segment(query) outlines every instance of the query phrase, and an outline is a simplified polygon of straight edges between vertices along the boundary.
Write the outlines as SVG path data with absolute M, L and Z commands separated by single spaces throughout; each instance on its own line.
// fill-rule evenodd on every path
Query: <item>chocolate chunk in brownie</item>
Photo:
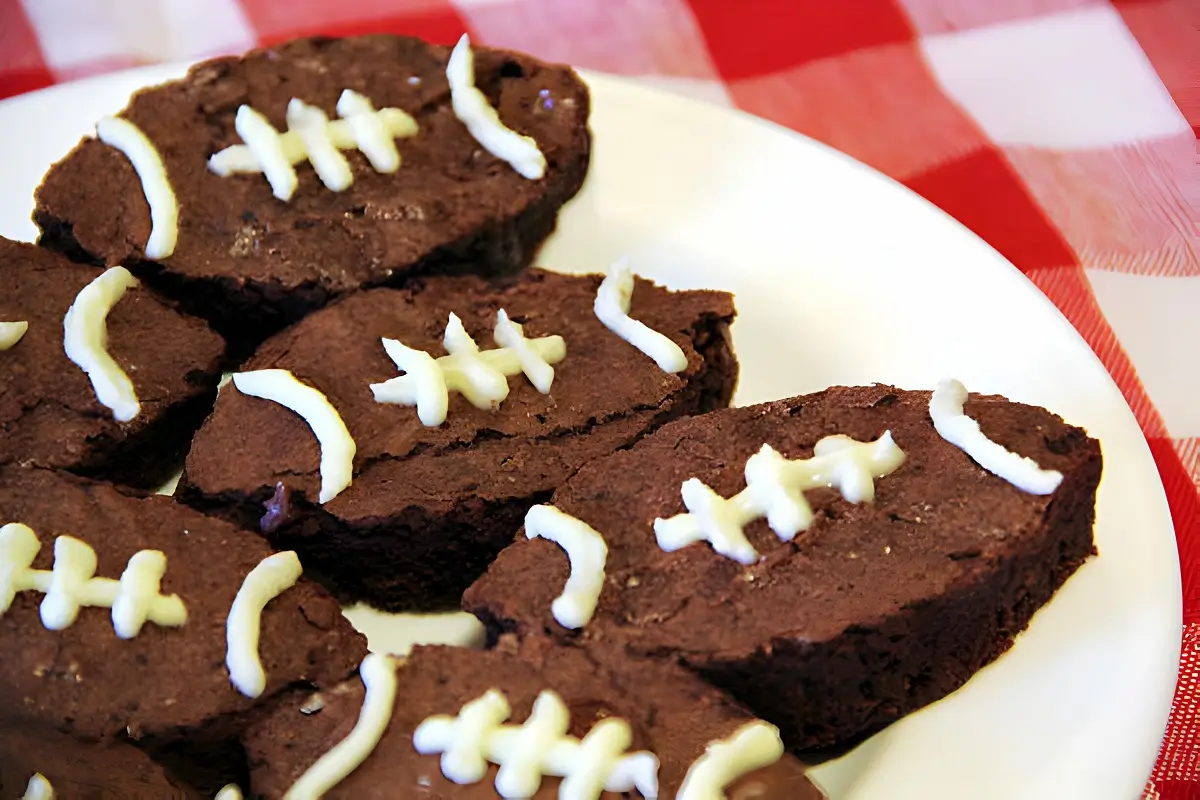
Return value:
M 139 177 L 123 153 L 95 139 L 86 139 L 50 170 L 38 192 L 35 218 L 42 230 L 42 244 L 108 264 L 123 264 L 190 311 L 210 320 L 240 350 L 353 288 L 403 281 L 412 275 L 465 271 L 488 275 L 511 273 L 528 265 L 537 247 L 554 229 L 558 208 L 578 191 L 587 170 L 590 149 L 588 89 L 570 67 L 546 64 L 522 54 L 490 48 L 475 48 L 475 81 L 508 127 L 534 139 L 548 162 L 544 178 L 530 181 L 482 148 L 452 111 L 445 70 L 451 49 L 403 36 L 377 35 L 354 38 L 310 38 L 196 65 L 184 79 L 139 92 L 120 115 L 139 127 L 160 152 L 180 207 L 177 244 L 171 256 L 149 260 L 144 251 L 152 226 Z M 396 140 L 402 163 L 396 173 L 377 173 L 358 150 L 343 151 L 353 173 L 353 184 L 340 193 L 327 189 L 307 162 L 295 165 L 299 184 L 289 202 L 277 200 L 262 173 L 218 176 L 207 167 L 209 156 L 241 141 L 234 127 L 239 106 L 250 105 L 283 132 L 288 102 L 295 97 L 337 119 L 336 103 L 345 89 L 357 90 L 378 109 L 393 107 L 411 113 L 420 127 L 417 135 Z
M 184 316 L 141 287 L 129 289 L 107 316 L 107 351 L 131 379 L 141 410 L 130 422 L 116 422 L 113 411 L 100 403 L 87 375 L 67 357 L 64 347 L 64 316 L 81 290 L 101 274 L 40 248 L 0 238 L 0 321 L 29 323 L 24 335 L 10 349 L 0 351 L 0 463 L 22 463 L 64 469 L 151 490 L 165 481 L 181 464 L 192 435 L 212 406 L 225 347 L 222 339 L 201 320 Z
M 808 396 L 710 414 L 670 424 L 633 448 L 585 467 L 553 496 L 553 505 L 593 526 L 608 542 L 606 576 L 596 615 L 578 634 L 558 626 L 550 610 L 568 575 L 568 561 L 560 547 L 544 539 L 518 539 L 466 594 L 463 605 L 488 623 L 493 636 L 502 630 L 574 640 L 677 660 L 779 727 L 791 748 L 806 748 L 841 742 L 874 730 L 952 691 L 1009 647 L 1014 637 L 1093 550 L 1094 495 L 1102 465 L 1099 443 L 1047 411 L 995 397 L 972 396 L 965 408 L 991 439 L 1065 476 L 1053 495 L 1029 495 L 983 469 L 935 432 L 928 414 L 929 393 L 879 387 L 835 388 Z M 726 498 L 745 488 L 745 463 L 765 442 L 788 458 L 809 458 L 817 441 L 833 433 L 871 441 L 889 429 L 906 457 L 897 470 L 875 480 L 875 502 L 851 505 L 836 490 L 821 488 L 806 493 L 815 514 L 811 528 L 785 543 L 760 519 L 745 528 L 762 560 L 748 566 L 716 553 L 706 541 L 665 553 L 657 544 L 653 522 L 682 512 L 681 483 L 695 476 Z
M 306 421 L 280 404 L 242 394 L 232 385 L 223 390 L 188 456 L 180 498 L 198 507 L 225 515 L 252 529 L 263 525 L 278 546 L 298 550 L 308 566 L 346 600 L 362 600 L 390 610 L 456 607 L 465 588 L 514 536 L 528 507 L 544 499 L 585 463 L 629 445 L 671 419 L 728 404 L 738 374 L 727 328 L 735 313 L 729 294 L 707 291 L 671 292 L 639 279 L 633 294 L 632 315 L 674 340 L 687 356 L 687 368 L 673 375 L 599 323 L 591 308 L 601 278 L 532 270 L 500 287 L 474 277 L 430 278 L 410 290 L 375 289 L 350 296 L 267 341 L 242 369 L 283 368 L 324 394 L 339 413 L 357 447 L 352 484 L 330 501 L 318 506 L 320 448 Z M 387 336 L 436 357 L 444 354 L 442 339 L 449 315 L 455 313 L 481 349 L 490 349 L 499 308 L 523 325 L 528 339 L 559 334 L 565 341 L 566 357 L 556 365 L 551 391 L 544 396 L 521 373 L 508 379 L 509 394 L 497 408 L 481 410 L 456 393 L 450 395 L 447 418 L 438 428 L 423 425 L 413 407 L 375 402 L 370 386 L 401 374 L 380 343 Z
M 16 724 L 0 728 L 0 798 L 11 800 L 24 797 L 33 777 L 38 774 L 50 784 L 55 800 L 107 800 L 111 798 L 144 798 L 156 800 L 188 800 L 208 797 L 173 779 L 144 753 L 124 742 L 84 743 L 49 727 Z
M 728 738 L 754 717 L 680 668 L 664 663 L 638 661 L 530 640 L 520 647 L 475 652 L 443 647 L 418 647 L 398 669 L 396 697 L 390 723 L 383 737 L 364 763 L 327 794 L 327 798 L 365 798 L 420 797 L 482 800 L 499 797 L 495 784 L 498 766 L 490 763 L 486 776 L 476 783 L 456 784 L 443 775 L 439 754 L 418 754 L 412 736 L 423 720 L 434 715 L 457 716 L 464 705 L 495 689 L 504 695 L 512 711 L 507 724 L 520 725 L 529 718 L 535 699 L 546 690 L 557 693 L 570 713 L 569 735 L 582 739 L 602 719 L 619 718 L 629 724 L 633 740 L 628 752 L 649 751 L 659 759 L 659 797 L 674 797 L 691 765 L 703 755 L 708 742 Z M 303 773 L 353 728 L 363 703 L 364 687 L 357 680 L 278 710 L 248 731 L 244 739 L 249 754 L 253 790 L 269 800 L 280 798 Z M 803 766 L 786 754 L 771 765 L 740 777 L 725 790 L 730 800 L 804 800 L 824 796 L 805 778 Z M 560 778 L 544 777 L 533 799 L 558 797 Z M 636 789 L 625 794 L 602 793 L 603 800 L 644 797 Z
M 187 762 L 187 754 L 216 752 L 221 742 L 232 740 L 251 718 L 305 687 L 332 686 L 352 675 L 365 652 L 365 641 L 343 618 L 336 602 L 320 587 L 304 578 L 268 602 L 261 616 L 259 653 L 267 684 L 258 699 L 251 699 L 233 686 L 226 665 L 226 621 L 235 597 L 248 573 L 272 552 L 264 541 L 160 496 L 135 498 L 75 476 L 11 466 L 0 468 L 0 523 L 21 523 L 32 529 L 41 545 L 32 566 L 39 571 L 55 567 L 56 536 L 71 536 L 87 544 L 96 552 L 96 578 L 121 579 L 131 557 L 140 550 L 159 550 L 166 558 L 160 592 L 177 595 L 186 608 L 186 622 L 180 627 L 147 620 L 133 639 L 118 638 L 110 608 L 83 606 L 70 626 L 52 631 L 43 623 L 43 593 L 33 590 L 16 591 L 11 607 L 0 615 L 0 640 L 7 644 L 0 664 L 0 726 L 35 724 L 52 727 L 88 742 L 125 738 L 170 763 Z M 214 767 L 236 770 L 237 765 L 216 763 Z

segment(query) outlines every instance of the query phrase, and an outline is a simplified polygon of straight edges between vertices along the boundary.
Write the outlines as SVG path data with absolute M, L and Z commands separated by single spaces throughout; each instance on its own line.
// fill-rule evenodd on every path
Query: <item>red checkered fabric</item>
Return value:
M 732 104 L 827 142 L 897 179 L 954 215 L 1015 263 L 1060 307 L 1104 361 L 1144 428 L 1170 500 L 1183 567 L 1185 606 L 1181 676 L 1161 754 L 1146 791 L 1149 798 L 1200 797 L 1200 402 L 1200 374 L 1193 355 L 1200 340 L 1200 183 L 1197 166 L 1200 118 L 1200 3 L 1195 0 L 853 0 L 405 0 L 211 0 L 195 4 L 117 0 L 0 0 L 0 97 L 111 69 L 238 51 L 310 33 L 402 32 L 448 43 L 467 30 L 476 42 L 521 49 L 546 59 L 655 80 L 711 101 Z

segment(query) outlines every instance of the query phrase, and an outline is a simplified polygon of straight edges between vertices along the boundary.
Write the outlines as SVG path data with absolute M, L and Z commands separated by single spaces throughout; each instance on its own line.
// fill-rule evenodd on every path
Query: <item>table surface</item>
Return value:
M 1105 363 L 1143 428 L 1167 490 L 1180 551 L 1184 596 L 1181 674 L 1163 747 L 1144 794 L 1150 798 L 1200 797 L 1200 403 L 1200 371 L 1193 356 L 1200 338 L 1200 6 L 1196 0 L 756 0 L 369 0 L 353 3 L 322 0 L 209 0 L 203 4 L 145 0 L 7 0 L 0 2 L 0 98 L 115 69 L 224 54 L 311 34 L 407 33 L 450 44 L 465 30 L 475 43 L 521 49 L 542 58 L 622 75 L 765 117 L 834 146 L 908 186 L 950 213 L 1001 252 L 1057 304 Z

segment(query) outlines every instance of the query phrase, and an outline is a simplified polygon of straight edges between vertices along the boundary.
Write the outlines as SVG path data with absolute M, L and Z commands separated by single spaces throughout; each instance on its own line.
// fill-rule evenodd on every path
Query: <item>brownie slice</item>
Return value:
M 158 800 L 198 800 L 209 797 L 173 779 L 143 752 L 124 742 L 84 743 L 51 728 L 23 725 L 0 728 L 0 798 L 11 800 L 23 797 L 33 776 L 39 774 L 48 781 L 54 792 L 54 800 L 108 800 L 112 798 L 139 798 Z
M 142 549 L 160 550 L 167 558 L 160 593 L 178 595 L 186 606 L 187 622 L 181 627 L 160 626 L 148 620 L 133 639 L 118 639 L 109 609 L 84 606 L 71 626 L 55 631 L 44 626 L 39 609 L 44 595 L 36 591 L 17 591 L 10 609 L 0 615 L 0 640 L 8 644 L 0 664 L 0 727 L 17 728 L 30 724 L 52 727 L 83 741 L 130 740 L 203 788 L 214 789 L 238 773 L 238 751 L 227 746 L 252 718 L 296 693 L 335 684 L 353 675 L 366 650 L 363 638 L 342 617 L 337 603 L 320 587 L 304 578 L 268 603 L 261 617 L 259 653 L 266 678 L 265 691 L 254 701 L 233 687 L 226 666 L 226 617 L 247 573 L 272 552 L 265 543 L 222 521 L 204 516 L 161 496 L 134 498 L 75 476 L 10 466 L 0 468 L 0 521 L 27 524 L 42 544 L 32 568 L 52 570 L 56 536 L 69 535 L 89 544 L 97 554 L 97 577 L 119 579 L 132 555 Z
M 659 757 L 659 798 L 674 797 L 692 763 L 702 755 L 708 742 L 729 737 L 754 717 L 686 672 L 669 664 L 632 661 L 531 640 L 522 646 L 475 652 L 443 647 L 418 647 L 398 670 L 397 693 L 391 720 L 382 739 L 363 764 L 325 796 L 329 798 L 373 798 L 424 797 L 451 800 L 485 800 L 499 797 L 495 784 L 498 767 L 492 763 L 481 782 L 458 785 L 443 775 L 438 754 L 419 755 L 413 744 L 413 733 L 429 715 L 457 716 L 463 706 L 492 689 L 502 692 L 513 710 L 507 724 L 520 725 L 529 717 L 535 698 L 546 689 L 558 693 L 570 713 L 569 735 L 582 739 L 596 723 L 611 716 L 625 720 L 633 731 L 630 752 L 646 750 Z M 244 740 L 249 753 L 253 790 L 268 800 L 278 800 L 311 765 L 351 731 L 364 701 L 363 686 L 358 680 L 282 708 L 249 730 Z M 775 763 L 744 776 L 725 790 L 730 800 L 802 800 L 824 797 L 805 777 L 803 765 L 786 754 Z M 549 800 L 558 796 L 560 778 L 545 777 L 533 798 Z M 643 798 L 636 790 L 624 794 L 602 793 L 604 800 Z
M 728 405 L 738 373 L 727 328 L 735 313 L 729 294 L 709 291 L 671 292 L 639 279 L 633 294 L 632 315 L 674 340 L 687 356 L 687 368 L 673 375 L 601 325 L 591 309 L 600 278 L 532 270 L 498 288 L 472 276 L 431 278 L 408 290 L 377 289 L 352 295 L 267 341 L 242 369 L 283 368 L 326 395 L 356 442 L 353 483 L 329 502 L 317 507 L 320 449 L 306 421 L 283 406 L 225 388 L 189 453 L 179 498 L 204 510 L 222 514 L 251 529 L 263 525 L 278 546 L 293 549 L 342 598 L 392 610 L 454 607 L 465 589 L 512 538 L 529 506 L 544 500 L 585 463 L 629 445 L 671 419 Z M 452 392 L 445 423 L 437 427 L 424 427 L 413 407 L 376 403 L 368 386 L 401 374 L 380 343 L 387 336 L 437 357 L 445 353 L 441 342 L 450 312 L 456 313 L 481 349 L 489 349 L 499 308 L 523 325 L 527 338 L 560 334 L 567 345 L 548 396 L 539 393 L 523 374 L 508 379 L 510 394 L 496 410 L 480 410 Z
M 171 256 L 148 261 L 144 250 L 152 224 L 139 179 L 125 155 L 95 139 L 86 139 L 50 170 L 38 192 L 35 219 L 42 230 L 42 244 L 106 264 L 124 264 L 156 289 L 180 301 L 188 311 L 207 318 L 240 350 L 353 288 L 402 281 L 415 274 L 469 271 L 487 275 L 511 273 L 528 266 L 536 248 L 554 230 L 558 209 L 579 190 L 589 164 L 589 91 L 572 69 L 505 50 L 475 48 L 475 81 L 507 126 L 534 139 L 548 162 L 544 178 L 529 181 L 483 149 L 453 112 L 445 72 L 450 49 L 405 36 L 377 35 L 345 39 L 310 38 L 196 65 L 184 79 L 138 92 L 121 115 L 138 126 L 160 151 L 180 206 L 178 243 Z M 358 150 L 343 151 L 353 171 L 353 184 L 339 193 L 326 188 L 306 161 L 295 166 L 300 183 L 288 203 L 277 200 L 263 174 L 216 175 L 206 167 L 210 156 L 241 141 L 233 126 L 238 107 L 247 103 L 283 132 L 288 101 L 296 97 L 337 119 L 336 103 L 344 89 L 357 90 L 378 108 L 397 107 L 413 115 L 421 129 L 415 136 L 396 140 L 403 164 L 392 174 L 377 173 Z
M 86 373 L 69 360 L 64 349 L 64 316 L 80 290 L 100 274 L 37 247 L 0 238 L 0 321 L 28 321 L 28 329 L 14 347 L 0 351 L 0 464 L 17 462 L 72 471 L 146 489 L 158 487 L 180 466 L 192 435 L 212 406 L 225 347 L 222 339 L 201 320 L 185 316 L 140 287 L 128 290 L 107 316 L 108 352 L 131 379 L 142 408 L 130 422 L 116 422 L 112 410 L 100 404 Z
M 802 749 L 838 743 L 866 734 L 952 691 L 1007 649 L 1035 612 L 1093 551 L 1094 496 L 1102 465 L 1099 443 L 1045 410 L 992 397 L 971 396 L 965 410 L 991 439 L 1065 476 L 1053 495 L 1029 495 L 983 469 L 936 433 L 928 415 L 929 393 L 874 387 L 836 388 L 803 397 L 714 413 L 668 425 L 633 448 L 588 466 L 553 496 L 552 504 L 601 531 L 609 546 L 606 576 L 595 617 L 580 633 L 567 632 L 551 616 L 551 603 L 562 590 L 570 568 L 562 549 L 547 540 L 518 538 L 465 595 L 464 607 L 480 616 L 492 631 L 552 637 L 679 661 L 780 728 L 789 747 Z M 696 476 L 724 498 L 743 490 L 745 461 L 766 442 L 788 458 L 809 458 L 818 439 L 835 433 L 869 441 L 889 430 L 907 457 L 896 471 L 875 480 L 875 502 L 851 505 L 833 488 L 807 491 L 815 522 L 792 542 L 781 542 L 762 519 L 748 524 L 745 533 L 762 557 L 749 567 L 720 555 L 705 541 L 668 553 L 658 547 L 652 522 L 683 512 L 680 483 Z

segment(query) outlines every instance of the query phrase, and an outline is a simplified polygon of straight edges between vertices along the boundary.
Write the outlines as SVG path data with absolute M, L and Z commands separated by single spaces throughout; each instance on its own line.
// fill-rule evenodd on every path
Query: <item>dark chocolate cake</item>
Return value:
M 992 440 L 1064 476 L 1053 494 L 1028 494 L 983 469 L 935 431 L 929 415 L 930 393 L 879 387 L 839 388 L 788 400 L 717 412 L 670 424 L 632 448 L 587 466 L 554 494 L 552 504 L 596 529 L 608 543 L 607 565 L 595 617 L 578 632 L 558 625 L 550 609 L 569 575 L 568 558 L 555 542 L 519 537 L 465 595 L 464 606 L 485 620 L 494 636 L 505 631 L 679 662 L 779 727 L 791 749 L 829 745 L 867 734 L 952 691 L 1007 649 L 1032 616 L 1093 551 L 1094 495 L 1102 467 L 1099 443 L 1047 411 L 993 397 L 972 396 L 965 408 Z M 789 459 L 809 458 L 818 440 L 835 433 L 872 441 L 887 431 L 905 455 L 895 472 L 876 478 L 874 503 L 849 504 L 834 488 L 806 492 L 815 519 L 792 541 L 781 541 L 763 518 L 747 523 L 744 534 L 762 557 L 747 565 L 718 553 L 703 540 L 669 553 L 656 544 L 655 520 L 682 513 L 681 483 L 696 477 L 725 499 L 744 489 L 746 462 L 765 442 Z
M 178 204 L 178 240 L 169 256 L 146 255 L 152 216 L 138 176 L 126 155 L 97 139 L 85 139 L 47 174 L 38 192 L 35 218 L 42 230 L 42 244 L 109 265 L 124 264 L 152 286 L 212 322 L 240 350 L 338 296 L 361 286 L 400 282 L 413 275 L 468 271 L 489 275 L 512 273 L 528 265 L 536 248 L 554 229 L 558 208 L 578 191 L 589 164 L 589 91 L 570 67 L 545 64 L 523 54 L 489 48 L 475 50 L 475 81 L 507 126 L 534 139 L 546 160 L 545 176 L 531 181 L 481 147 L 452 110 L 446 70 L 450 49 L 404 36 L 376 35 L 344 39 L 310 38 L 196 65 L 184 79 L 140 91 L 120 115 L 137 126 L 159 152 Z M 328 190 L 309 163 L 296 164 L 298 185 L 288 202 L 276 198 L 263 174 L 217 175 L 207 167 L 210 156 L 241 141 L 234 120 L 243 104 L 263 114 L 278 131 L 288 130 L 285 112 L 294 97 L 338 120 L 338 99 L 347 88 L 359 93 L 378 109 L 397 108 L 413 116 L 420 131 L 397 141 L 401 164 L 396 172 L 377 172 L 358 150 L 344 150 L 354 182 L 342 191 Z
M 493 762 L 479 780 L 461 785 L 444 776 L 437 754 L 418 754 L 413 735 L 424 720 L 433 715 L 457 716 L 462 707 L 493 689 L 503 694 L 512 711 L 507 724 L 520 725 L 527 720 L 538 696 L 546 690 L 556 692 L 571 715 L 568 735 L 583 739 L 601 720 L 624 719 L 632 733 L 628 751 L 650 750 L 659 760 L 657 797 L 674 798 L 689 770 L 711 742 L 728 739 L 754 718 L 682 669 L 661 663 L 635 662 L 605 654 L 590 655 L 579 649 L 557 647 L 543 641 L 528 641 L 520 648 L 503 647 L 487 652 L 469 652 L 443 647 L 420 647 L 398 668 L 394 709 L 384 735 L 362 765 L 323 796 L 327 798 L 422 798 L 486 800 L 499 797 L 495 784 L 499 767 Z M 364 703 L 364 687 L 356 681 L 281 708 L 250 730 L 245 739 L 250 756 L 253 792 L 269 800 L 279 800 L 304 772 L 352 730 Z M 823 797 L 804 776 L 804 768 L 793 758 L 776 751 L 765 766 L 737 775 L 724 791 L 729 800 L 807 800 Z M 541 800 L 559 797 L 560 778 L 544 777 L 532 797 Z M 644 798 L 635 788 L 625 793 L 603 792 L 604 800 Z
M 0 463 L 22 463 L 67 470 L 147 489 L 156 488 L 179 468 L 192 435 L 213 404 L 225 344 L 203 321 L 183 315 L 143 288 L 130 288 L 107 315 L 107 351 L 131 379 L 141 409 L 127 422 L 116 421 L 113 410 L 101 404 L 86 374 L 69 359 L 64 348 L 64 317 L 79 292 L 101 274 L 43 249 L 0 238 L 0 321 L 29 323 L 23 335 L 10 349 L 0 351 Z
M 735 313 L 729 294 L 707 291 L 670 292 L 640 279 L 633 294 L 632 315 L 671 338 L 686 355 L 686 367 L 673 375 L 603 326 L 591 311 L 600 277 L 563 275 L 535 270 L 498 287 L 473 277 L 426 279 L 410 290 L 377 289 L 350 296 L 267 341 L 242 370 L 285 369 L 326 396 L 356 442 L 352 484 L 330 501 L 317 506 L 321 448 L 305 420 L 281 405 L 225 388 L 188 456 L 181 498 L 201 509 L 225 515 L 252 529 L 264 524 L 278 546 L 293 549 L 344 599 L 363 600 L 390 610 L 457 606 L 462 592 L 511 539 L 528 507 L 541 501 L 585 463 L 629 445 L 667 421 L 728 404 L 738 374 L 727 329 Z M 508 378 L 509 394 L 495 409 L 474 408 L 461 394 L 451 393 L 445 423 L 427 428 L 413 407 L 375 402 L 370 386 L 400 374 L 380 341 L 385 336 L 440 357 L 448 316 L 455 312 L 481 349 L 492 349 L 492 332 L 500 308 L 523 324 L 526 337 L 562 336 L 566 346 L 548 394 L 541 394 L 522 373 Z

